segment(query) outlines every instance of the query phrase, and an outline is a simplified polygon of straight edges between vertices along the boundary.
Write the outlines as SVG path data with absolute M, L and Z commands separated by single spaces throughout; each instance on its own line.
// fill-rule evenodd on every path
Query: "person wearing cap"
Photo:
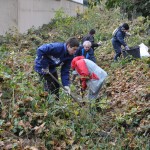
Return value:
M 126 33 L 127 33 L 129 29 L 129 25 L 126 23 L 125 23 L 120 26 L 115 30 L 114 31 L 113 33 L 112 44 L 115 51 L 114 61 L 118 61 L 118 57 L 122 56 L 121 55 L 121 50 L 122 52 L 121 46 L 123 45 L 127 51 L 128 49 L 129 51 L 129 48 L 127 44 L 124 39 L 126 35 Z
M 76 57 L 77 56 L 83 56 L 87 59 L 92 60 L 90 61 L 96 62 L 96 59 L 94 55 L 93 49 L 91 47 L 92 45 L 90 41 L 85 41 L 83 42 L 83 46 L 81 45 L 77 50 L 74 56 Z
M 76 73 L 79 75 L 81 81 L 82 91 L 85 91 L 87 87 L 88 89 L 88 95 L 87 95 L 89 100 L 97 99 L 99 94 L 99 92 L 103 84 L 106 77 L 107 77 L 107 73 L 105 71 L 92 61 L 88 59 L 85 59 L 84 56 L 78 56 L 74 58 L 71 63 L 71 68 L 76 71 L 73 72 Z
M 55 43 L 44 44 L 37 49 L 37 55 L 35 60 L 35 64 L 34 68 L 35 70 L 39 75 L 41 79 L 44 83 L 44 90 L 52 94 L 56 95 L 56 100 L 59 100 L 59 84 L 52 78 L 50 74 L 52 74 L 58 81 L 58 75 L 56 69 L 56 67 L 60 66 L 61 67 L 60 72 L 61 70 L 61 78 L 62 84 L 65 88 L 68 94 L 70 94 L 69 79 L 69 72 L 71 64 L 72 59 L 74 58 L 74 54 L 78 48 L 79 46 L 79 42 L 76 38 L 72 37 L 73 38 L 70 38 L 64 43 L 57 42 Z
M 93 50 L 94 51 L 96 47 L 102 46 L 101 45 L 100 41 L 99 43 L 95 43 L 94 36 L 96 32 L 94 29 L 91 29 L 88 34 L 83 37 L 82 39 L 82 43 L 83 45 L 84 41 L 90 41 L 92 45 L 91 46 L 91 47 Z

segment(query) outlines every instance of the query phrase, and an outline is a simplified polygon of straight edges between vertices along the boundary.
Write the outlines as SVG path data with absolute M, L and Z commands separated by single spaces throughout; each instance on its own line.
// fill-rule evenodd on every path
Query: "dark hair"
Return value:
M 93 35 L 94 34 L 97 32 L 93 29 L 91 29 L 89 33 Z
M 129 30 L 129 25 L 126 23 L 125 22 L 122 26 L 124 30 Z
M 68 45 L 69 43 L 70 47 L 79 47 L 79 41 L 76 39 L 78 38 L 72 37 L 70 38 L 66 41 L 66 45 Z

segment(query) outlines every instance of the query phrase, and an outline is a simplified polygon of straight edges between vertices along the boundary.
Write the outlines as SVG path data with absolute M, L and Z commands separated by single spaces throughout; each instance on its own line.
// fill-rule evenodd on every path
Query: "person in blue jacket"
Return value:
M 129 25 L 126 23 L 123 24 L 115 30 L 114 31 L 113 33 L 112 44 L 115 51 L 114 61 L 118 61 L 118 57 L 122 56 L 121 55 L 121 49 L 122 51 L 121 47 L 123 45 L 127 51 L 128 49 L 129 51 L 129 48 L 124 39 L 126 35 L 126 33 L 127 33 L 129 29 Z
M 69 73 L 71 62 L 74 56 L 74 54 L 79 46 L 79 42 L 76 38 L 72 37 L 65 42 L 67 43 L 60 43 L 58 42 L 54 43 L 44 44 L 37 49 L 37 55 L 35 61 L 35 67 L 34 65 L 35 71 L 39 74 L 40 78 L 44 81 L 44 90 L 50 93 L 51 94 L 55 94 L 56 96 L 56 100 L 59 100 L 59 84 L 51 77 L 49 73 L 51 73 L 58 81 L 58 75 L 56 69 L 56 67 L 61 66 L 60 70 L 61 72 L 61 78 L 62 84 L 65 88 L 68 94 L 70 94 L 69 81 Z
M 91 48 L 92 44 L 90 41 L 85 41 L 82 43 L 84 44 L 79 47 L 74 55 L 75 57 L 78 56 L 83 56 L 87 59 L 92 60 L 90 61 L 96 62 L 96 59 L 94 55 L 93 49 Z

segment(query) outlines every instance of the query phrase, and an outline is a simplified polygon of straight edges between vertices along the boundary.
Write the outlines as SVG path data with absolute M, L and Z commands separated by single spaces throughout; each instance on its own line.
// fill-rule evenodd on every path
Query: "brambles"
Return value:
M 113 49 L 111 43 L 111 34 L 115 27 L 126 20 L 120 20 L 118 10 L 112 11 L 108 11 L 104 9 L 96 9 L 94 10 L 89 10 L 84 13 L 82 18 L 68 18 L 62 25 L 61 14 L 57 17 L 61 20 L 54 21 L 47 25 L 45 25 L 37 30 L 32 27 L 26 35 L 21 35 L 16 32 L 14 36 L 8 33 L 2 41 L 2 45 L 0 51 L 1 62 L 0 67 L 0 95 L 1 100 L 0 107 L 1 112 L 0 117 L 0 139 L 1 137 L 0 147 L 4 148 L 25 149 L 78 149 L 131 149 L 138 148 L 149 149 L 149 103 L 150 79 L 149 66 L 149 58 L 134 60 L 130 60 L 121 58 L 118 63 L 113 63 Z M 104 87 L 100 93 L 100 99 L 96 102 L 85 102 L 81 107 L 61 90 L 59 101 L 55 101 L 53 96 L 43 91 L 43 87 L 39 80 L 38 76 L 33 69 L 33 64 L 37 47 L 42 43 L 47 43 L 55 41 L 64 41 L 70 36 L 75 36 L 80 38 L 92 28 L 96 28 L 96 35 L 95 41 L 102 40 L 102 46 L 95 50 L 95 54 L 97 58 L 97 64 L 108 72 L 108 78 Z M 132 36 L 127 42 L 133 46 L 141 43 L 141 41 L 147 45 L 148 41 L 148 37 L 147 33 L 148 21 L 144 22 L 140 19 L 137 19 L 130 23 Z M 72 84 L 71 90 L 80 94 L 79 84 L 76 89 Z

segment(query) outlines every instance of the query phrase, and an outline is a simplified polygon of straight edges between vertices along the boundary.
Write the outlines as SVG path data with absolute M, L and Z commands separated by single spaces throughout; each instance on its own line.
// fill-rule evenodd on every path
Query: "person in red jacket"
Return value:
M 90 100 L 99 98 L 98 97 L 98 95 L 101 88 L 106 77 L 107 77 L 107 73 L 105 71 L 92 61 L 88 59 L 85 59 L 84 56 L 78 56 L 76 57 L 72 60 L 71 65 L 72 69 L 76 69 L 75 70 L 80 77 L 82 89 L 83 91 L 87 88 L 89 89 L 88 94 L 88 99 Z

